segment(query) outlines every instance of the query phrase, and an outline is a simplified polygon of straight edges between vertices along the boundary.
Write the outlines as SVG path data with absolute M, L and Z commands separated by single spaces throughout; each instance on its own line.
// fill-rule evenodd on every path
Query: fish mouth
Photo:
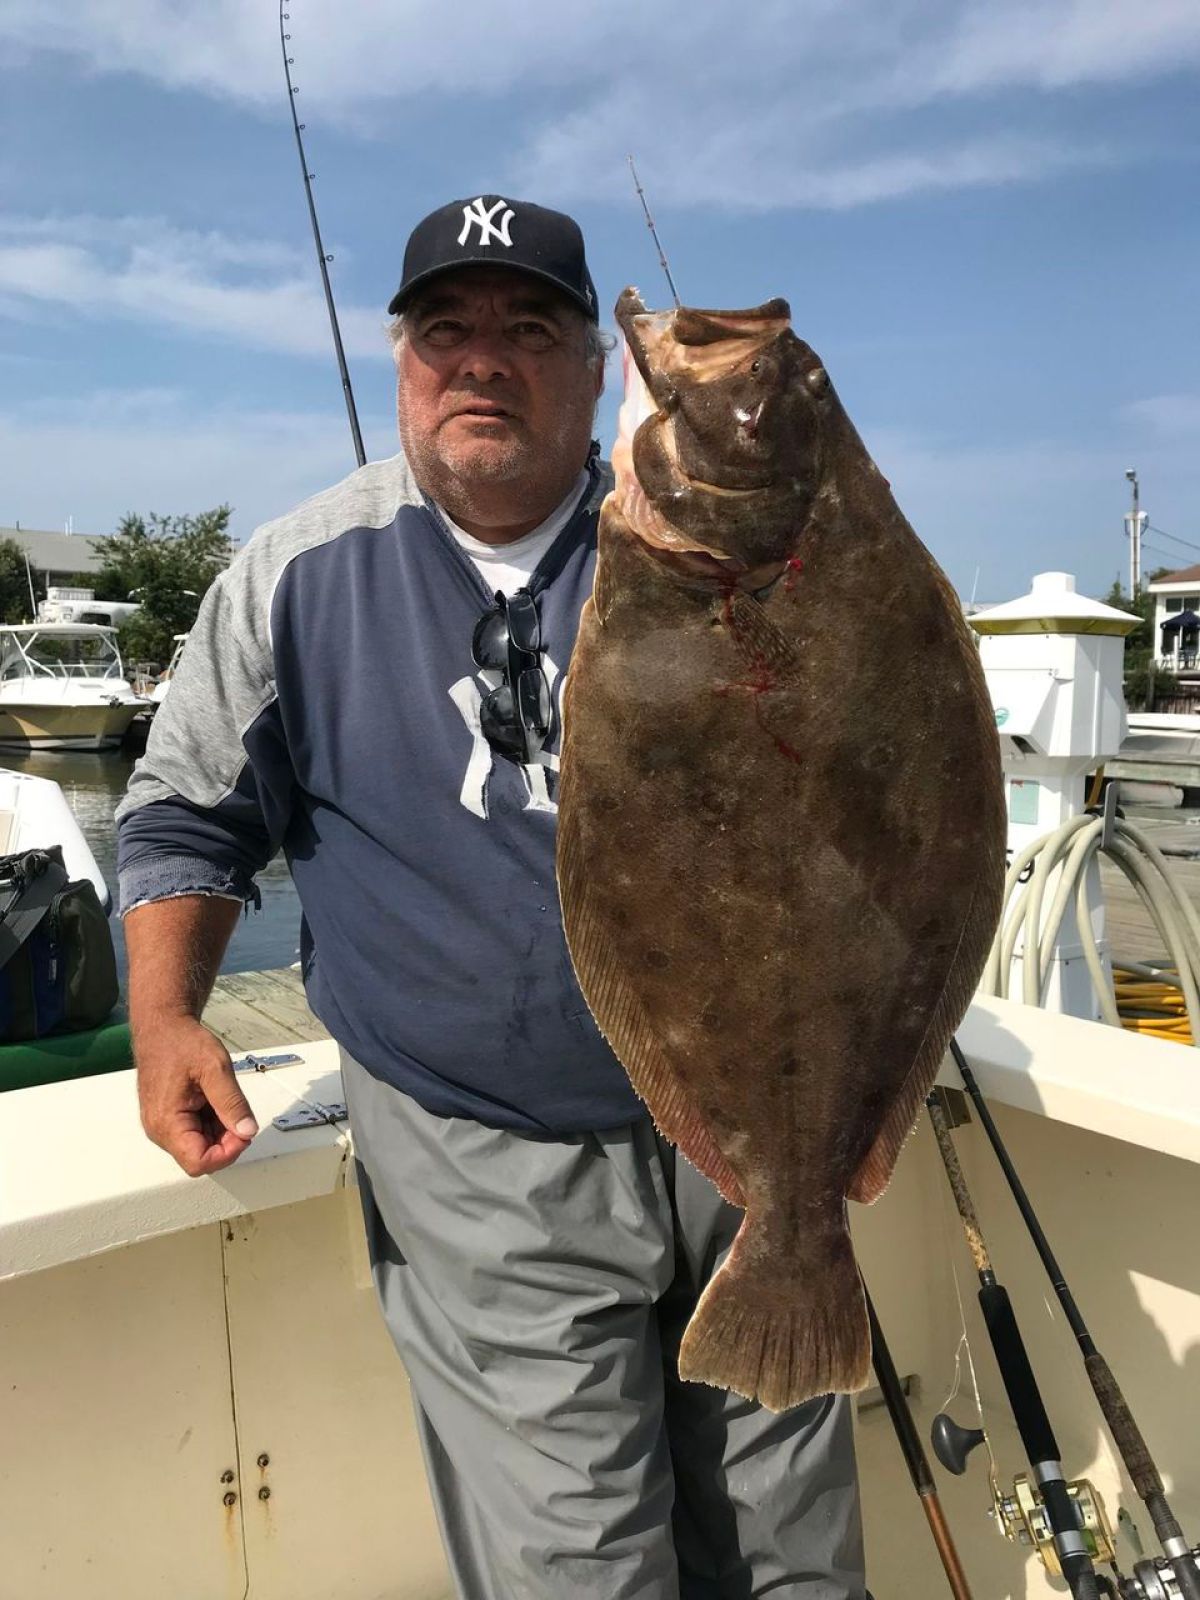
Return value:
M 756 484 L 739 461 L 734 483 L 723 483 L 688 472 L 681 459 L 676 429 L 680 414 L 679 390 L 711 382 L 750 364 L 791 325 L 788 303 L 778 299 L 744 311 L 648 310 L 637 289 L 628 288 L 618 300 L 615 317 L 625 337 L 625 395 L 612 461 L 616 478 L 615 500 L 630 531 L 675 573 L 712 584 L 764 587 L 782 570 L 774 560 L 768 569 L 748 554 L 745 560 L 720 547 L 718 507 L 728 507 L 740 527 L 758 515 L 776 521 L 776 501 L 791 498 L 792 488 L 773 475 Z M 666 473 L 650 498 L 634 468 L 634 436 L 652 437 Z M 762 404 L 735 421 L 759 426 Z M 699 502 L 708 502 L 712 510 L 696 519 Z
M 773 562 L 752 568 L 739 561 L 726 557 L 719 557 L 697 549 L 671 549 L 642 538 L 641 543 L 659 563 L 678 578 L 702 588 L 727 593 L 736 588 L 751 593 L 762 590 L 777 580 L 786 568 L 787 562 Z
M 723 497 L 742 499 L 764 493 L 769 485 L 758 488 L 734 488 L 715 484 L 680 472 L 690 488 L 701 492 Z
M 790 328 L 792 322 L 789 302 L 777 297 L 759 306 L 733 311 L 709 310 L 679 307 L 666 311 L 650 311 L 636 288 L 629 287 L 620 295 L 615 310 L 616 319 L 648 390 L 661 408 L 673 403 L 676 376 L 700 383 L 728 371 Z

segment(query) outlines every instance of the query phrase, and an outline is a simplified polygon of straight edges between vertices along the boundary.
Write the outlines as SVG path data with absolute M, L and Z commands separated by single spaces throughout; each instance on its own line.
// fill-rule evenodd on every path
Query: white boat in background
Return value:
M 0 768 L 0 856 L 58 845 L 62 848 L 64 864 L 72 880 L 89 879 L 93 884 L 102 905 L 108 910 L 111 904 L 111 894 L 84 834 L 59 784 L 49 779 Z
M 0 626 L 0 750 L 100 750 L 118 746 L 135 716 L 149 705 L 126 680 L 114 628 L 90 624 L 34 623 Z
M 150 699 L 157 706 L 165 700 L 175 673 L 179 665 L 188 634 L 183 633 L 173 636 L 174 648 L 169 664 L 159 677 L 150 695 Z

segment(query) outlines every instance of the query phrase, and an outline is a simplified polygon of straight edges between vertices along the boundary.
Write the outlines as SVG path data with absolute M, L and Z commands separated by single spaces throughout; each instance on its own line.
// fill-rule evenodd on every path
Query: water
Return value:
M 117 897 L 115 807 L 123 795 L 134 759 L 121 753 L 40 752 L 23 757 L 5 755 L 4 767 L 58 782 L 78 821 L 116 903 Z M 280 855 L 256 878 L 262 897 L 262 909 L 240 918 L 220 971 L 228 973 L 286 967 L 298 959 L 300 910 L 297 896 L 284 860 Z M 122 988 L 125 982 L 126 956 L 122 926 L 116 914 L 110 919 Z

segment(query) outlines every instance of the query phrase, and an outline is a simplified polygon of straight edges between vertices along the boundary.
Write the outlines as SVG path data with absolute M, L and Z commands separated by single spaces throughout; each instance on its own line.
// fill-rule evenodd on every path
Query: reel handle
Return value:
M 957 1476 L 965 1474 L 969 1454 L 984 1441 L 985 1435 L 983 1429 L 962 1427 L 947 1414 L 942 1412 L 936 1415 L 931 1426 L 931 1445 L 938 1460 L 946 1470 Z

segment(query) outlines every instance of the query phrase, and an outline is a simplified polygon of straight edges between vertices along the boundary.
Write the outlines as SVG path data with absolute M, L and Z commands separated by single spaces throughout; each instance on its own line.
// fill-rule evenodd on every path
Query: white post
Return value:
M 1131 599 L 1136 599 L 1140 587 L 1141 573 L 1140 547 L 1142 530 L 1145 519 L 1139 510 L 1139 483 L 1136 469 L 1126 469 L 1126 478 L 1130 482 L 1132 491 L 1132 503 L 1131 512 L 1127 514 L 1125 520 L 1130 540 L 1131 586 Z
M 1030 594 L 969 617 L 969 624 L 980 636 L 980 654 L 995 712 L 1006 787 L 1010 860 L 1084 810 L 1087 774 L 1120 749 L 1126 728 L 1122 683 L 1124 637 L 1136 626 L 1138 618 L 1078 594 L 1072 575 L 1052 572 L 1035 576 Z M 1048 1008 L 1093 1019 L 1101 1015 L 1072 899 L 1058 930 L 1042 1003 Z M 1104 964 L 1108 963 L 1099 869 L 1094 859 L 1086 873 L 1084 912 Z M 1015 950 L 1009 993 L 1021 995 L 1024 941 Z M 1050 885 L 1050 900 L 1057 885 L 1057 871 Z

